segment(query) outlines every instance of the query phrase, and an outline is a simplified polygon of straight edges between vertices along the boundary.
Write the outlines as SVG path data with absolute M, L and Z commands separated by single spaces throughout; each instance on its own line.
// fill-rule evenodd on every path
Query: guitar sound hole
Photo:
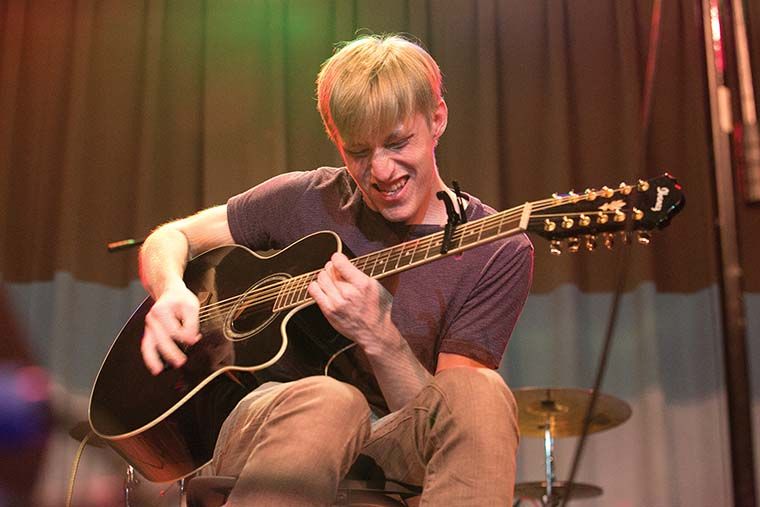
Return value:
M 258 333 L 269 325 L 277 316 L 279 312 L 273 311 L 277 288 L 280 283 L 288 279 L 289 275 L 282 273 L 277 273 L 264 278 L 253 285 L 242 295 L 230 311 L 225 320 L 224 333 L 227 338 L 233 341 L 246 339 Z

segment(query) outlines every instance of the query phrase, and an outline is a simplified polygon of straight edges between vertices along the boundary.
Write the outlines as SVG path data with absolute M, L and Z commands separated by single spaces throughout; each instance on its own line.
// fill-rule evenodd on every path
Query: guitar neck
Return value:
M 442 231 L 352 259 L 353 265 L 368 276 L 375 279 L 380 279 L 480 245 L 525 231 L 530 217 L 531 203 L 526 204 L 500 212 L 457 226 L 451 237 L 447 251 L 443 253 L 444 232 Z M 309 284 L 314 281 L 319 272 L 314 271 L 294 277 L 283 283 L 274 305 L 274 311 L 281 311 L 299 306 L 312 300 L 307 291 Z

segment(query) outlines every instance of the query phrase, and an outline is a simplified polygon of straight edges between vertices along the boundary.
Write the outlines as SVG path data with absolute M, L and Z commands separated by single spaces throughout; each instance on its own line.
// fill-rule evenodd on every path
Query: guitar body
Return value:
M 329 363 L 329 375 L 357 386 L 380 412 L 387 409 L 366 357 L 355 347 L 344 349 L 352 343 L 332 328 L 315 304 L 305 304 L 287 311 L 274 311 L 274 299 L 244 307 L 239 297 L 262 287 L 322 268 L 333 253 L 343 249 L 339 237 L 331 232 L 320 232 L 304 238 L 271 257 L 262 257 L 241 246 L 230 245 L 211 250 L 189 261 L 184 278 L 187 285 L 201 300 L 201 341 L 186 350 L 188 360 L 182 368 L 169 368 L 156 376 L 151 375 L 143 363 L 140 347 L 145 317 L 154 302 L 148 297 L 135 312 L 118 335 L 102 365 L 91 394 L 89 416 L 92 429 L 148 480 L 159 482 L 173 481 L 190 474 L 210 461 L 221 424 L 240 399 L 257 386 L 267 381 L 289 381 L 313 375 L 324 375 Z

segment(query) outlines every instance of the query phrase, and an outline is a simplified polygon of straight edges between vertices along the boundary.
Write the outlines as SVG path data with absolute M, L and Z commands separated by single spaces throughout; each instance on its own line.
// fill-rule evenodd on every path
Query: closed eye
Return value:
M 353 158 L 363 158 L 369 155 L 369 150 L 352 150 L 344 149 L 344 152 L 348 155 Z
M 409 142 L 413 136 L 414 135 L 410 135 L 410 136 L 404 138 L 393 142 L 391 143 L 386 144 L 386 147 L 390 149 L 397 150 L 401 149 L 407 145 L 409 144 Z

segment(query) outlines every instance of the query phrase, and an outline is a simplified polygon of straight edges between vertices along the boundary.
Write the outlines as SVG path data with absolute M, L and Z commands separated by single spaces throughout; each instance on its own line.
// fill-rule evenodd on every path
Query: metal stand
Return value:
M 137 479 L 134 468 L 130 465 L 127 465 L 125 476 L 124 488 L 125 506 L 128 507 L 132 507 L 130 502 L 132 490 L 133 487 L 139 484 L 139 479 Z
M 185 478 L 182 478 L 177 482 L 178 486 L 179 500 L 179 507 L 183 507 L 183 501 L 185 494 Z
M 133 507 L 131 503 L 134 488 L 140 483 L 140 479 L 138 478 L 134 468 L 130 465 L 127 465 L 125 474 L 124 489 L 125 507 Z M 186 487 L 185 478 L 183 478 L 177 481 L 178 493 L 178 503 L 179 507 L 183 507 Z
M 558 504 L 558 498 L 554 499 L 553 488 L 555 477 L 555 472 L 554 467 L 555 463 L 554 450 L 554 440 L 551 429 L 551 422 L 549 418 L 547 418 L 544 434 L 545 465 L 546 487 L 546 493 L 542 500 L 543 505 L 546 507 L 552 507 Z

